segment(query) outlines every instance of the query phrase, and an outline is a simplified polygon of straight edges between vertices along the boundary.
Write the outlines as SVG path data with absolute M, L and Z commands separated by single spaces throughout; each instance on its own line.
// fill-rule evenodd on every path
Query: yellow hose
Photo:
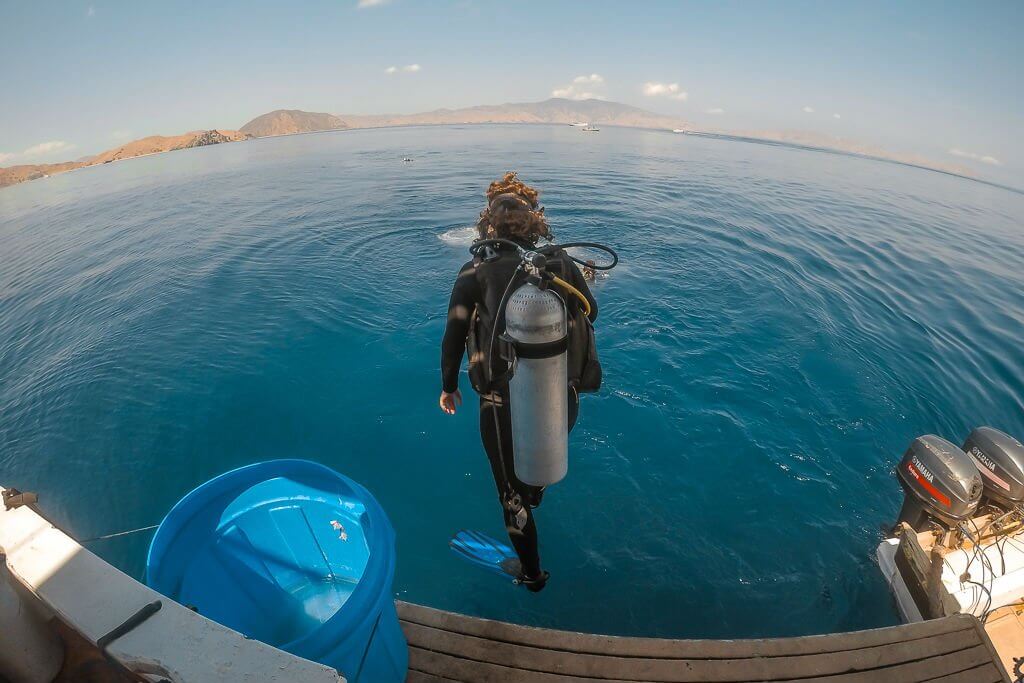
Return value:
M 583 307 L 586 316 L 590 317 L 591 310 L 591 306 L 588 300 L 579 290 L 569 283 L 556 276 L 552 276 L 552 281 L 576 296 L 580 301 Z

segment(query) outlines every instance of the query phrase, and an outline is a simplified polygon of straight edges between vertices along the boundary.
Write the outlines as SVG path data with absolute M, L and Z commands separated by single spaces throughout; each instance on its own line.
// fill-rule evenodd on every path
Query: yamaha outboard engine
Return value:
M 567 316 L 565 303 L 556 292 L 530 281 L 519 287 L 508 300 L 505 310 L 505 334 L 514 347 L 515 365 L 509 387 L 515 474 L 522 482 L 535 486 L 545 486 L 556 483 L 566 476 L 568 467 Z
M 1007 513 L 1024 502 L 1024 445 L 1018 440 L 999 430 L 989 427 L 979 427 L 972 431 L 964 443 L 963 449 L 973 461 L 982 475 L 984 485 L 983 500 Z
M 903 457 L 898 468 L 898 476 L 905 493 L 905 498 L 899 517 L 899 522 L 905 522 L 918 532 L 925 531 L 931 520 L 948 529 L 971 517 L 977 509 L 983 490 L 981 475 L 971 459 L 964 451 L 943 438 L 933 435 L 925 435 L 914 440 Z

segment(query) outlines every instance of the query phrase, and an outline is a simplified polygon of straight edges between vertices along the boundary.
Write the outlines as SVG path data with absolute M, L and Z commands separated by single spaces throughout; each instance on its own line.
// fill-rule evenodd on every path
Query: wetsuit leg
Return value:
M 532 511 L 527 501 L 537 498 L 541 489 L 523 483 L 515 476 L 513 462 L 513 450 L 511 428 L 511 415 L 507 401 L 499 395 L 493 399 L 481 397 L 480 406 L 480 428 L 482 441 L 489 460 L 503 511 L 506 528 L 511 542 L 519 557 L 524 574 L 528 577 L 537 577 L 541 573 L 537 531 Z M 495 424 L 496 413 L 500 430 L 500 451 L 498 431 Z
M 515 475 L 514 468 L 511 416 L 508 401 L 500 394 L 494 393 L 490 398 L 480 397 L 480 429 L 482 441 L 489 460 L 503 511 L 505 524 L 510 540 L 518 555 L 525 574 L 530 577 L 538 576 L 541 572 L 538 547 L 538 536 L 532 509 L 540 505 L 545 487 L 531 486 L 520 481 Z M 574 427 L 578 415 L 579 401 L 576 391 L 569 387 L 569 431 Z M 498 417 L 501 449 L 495 423 L 495 412 Z

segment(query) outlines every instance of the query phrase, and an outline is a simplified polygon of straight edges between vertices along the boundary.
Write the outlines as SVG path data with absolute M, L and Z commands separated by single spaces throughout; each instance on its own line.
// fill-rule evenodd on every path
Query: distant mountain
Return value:
M 176 136 L 152 136 L 133 141 L 121 146 L 101 153 L 91 158 L 85 165 L 92 165 L 130 158 L 144 155 L 243 140 L 253 137 L 243 132 L 230 130 L 209 130 L 205 131 L 195 131 Z
M 718 129 L 698 130 L 682 118 L 654 113 L 634 106 L 594 99 L 582 100 L 552 98 L 545 101 L 476 106 L 458 109 L 439 109 L 422 113 L 385 115 L 341 115 L 293 110 L 276 110 L 262 115 L 246 123 L 239 131 L 225 130 L 196 131 L 173 137 L 153 136 L 132 142 L 83 160 L 54 164 L 14 166 L 0 169 L 0 187 L 81 167 L 125 159 L 142 155 L 253 138 L 333 130 L 401 126 L 506 123 L 559 124 L 586 122 L 590 124 L 666 130 L 678 129 L 698 135 L 722 136 L 745 140 L 786 144 L 821 150 L 844 152 L 972 177 L 969 169 L 911 155 L 891 152 L 849 140 L 800 131 L 741 131 Z
M 87 162 L 75 161 L 50 164 L 28 165 L 22 165 L 0 168 L 0 188 L 22 182 L 45 177 L 87 165 Z
M 262 137 L 284 135 L 307 132 L 341 129 L 349 127 L 344 121 L 335 115 L 324 113 L 307 112 L 299 110 L 276 110 L 260 116 L 250 121 L 240 128 L 240 131 L 254 137 Z
M 23 165 L 0 168 L 0 187 L 47 176 L 73 169 L 116 161 L 144 155 L 243 140 L 253 137 L 240 131 L 214 129 L 195 131 L 176 136 L 152 136 L 131 142 L 93 156 L 74 161 L 53 164 Z
M 335 115 L 288 110 L 279 110 L 262 115 L 242 126 L 240 130 L 256 137 L 347 128 L 368 128 L 390 126 L 502 123 L 531 123 L 566 124 L 576 122 L 644 128 L 691 128 L 682 118 L 661 115 L 628 105 L 594 99 L 578 101 L 559 98 L 553 98 L 540 102 L 477 106 L 459 109 L 440 109 L 423 113 L 390 115 Z

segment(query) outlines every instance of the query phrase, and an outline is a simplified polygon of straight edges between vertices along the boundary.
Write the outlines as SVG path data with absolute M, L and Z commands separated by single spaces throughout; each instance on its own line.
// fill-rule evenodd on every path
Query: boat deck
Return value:
M 987 635 L 975 616 L 961 615 L 893 627 L 841 634 L 760 640 L 674 640 L 604 636 L 534 628 L 481 619 L 400 602 L 397 610 L 411 650 L 408 683 L 484 682 L 513 681 L 524 683 L 635 682 L 679 683 L 684 682 L 799 681 L 803 683 L 1011 683 Z

